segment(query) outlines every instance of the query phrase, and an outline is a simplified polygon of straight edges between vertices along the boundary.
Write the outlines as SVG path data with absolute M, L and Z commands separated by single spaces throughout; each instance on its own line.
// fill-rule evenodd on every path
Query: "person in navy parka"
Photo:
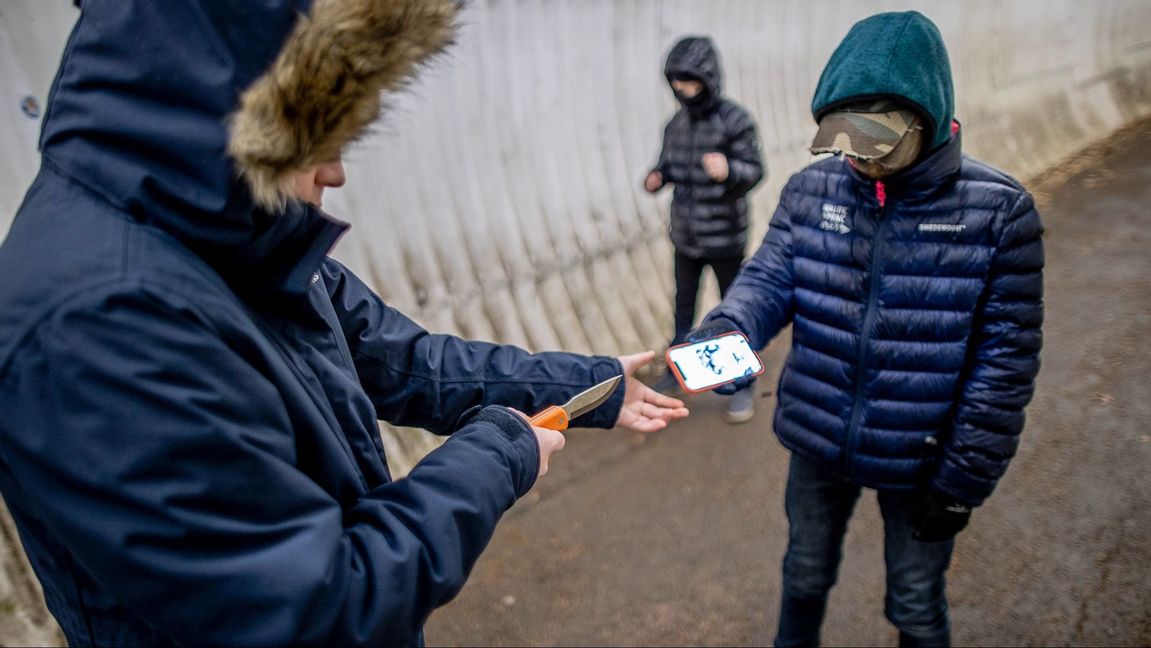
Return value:
M 774 430 L 792 454 L 785 502 L 790 525 L 777 645 L 816 645 L 830 589 L 836 580 L 844 533 L 862 486 L 875 489 L 885 523 L 886 615 L 899 630 L 901 645 L 946 645 L 951 637 L 943 582 L 956 534 L 990 494 L 1015 453 L 1039 365 L 1042 318 L 1042 227 L 1031 197 L 1015 179 L 961 153 L 961 129 L 955 120 L 951 72 L 945 46 L 936 25 L 917 12 L 877 14 L 856 24 L 834 52 L 819 81 L 811 109 L 820 126 L 812 151 L 840 153 L 798 172 L 786 183 L 764 241 L 725 297 L 689 339 L 699 339 L 722 330 L 738 329 L 760 349 L 791 322 L 792 347 L 780 379 Z
M 458 592 L 503 512 L 530 489 L 563 437 L 531 426 L 508 406 L 530 413 L 614 375 L 628 376 L 605 404 L 572 424 L 651 431 L 686 413 L 679 401 L 658 395 L 630 376 L 651 354 L 615 358 L 539 353 L 429 333 L 390 307 L 327 253 L 347 226 L 318 210 L 319 190 L 342 183 L 338 153 L 378 115 L 380 91 L 402 86 L 419 63 L 451 41 L 457 7 L 454 0 L 86 0 L 55 80 L 41 139 L 42 166 L 0 250 L 0 485 L 51 612 L 71 645 L 419 645 L 425 619 Z M 401 480 L 391 481 L 376 419 L 452 435 Z

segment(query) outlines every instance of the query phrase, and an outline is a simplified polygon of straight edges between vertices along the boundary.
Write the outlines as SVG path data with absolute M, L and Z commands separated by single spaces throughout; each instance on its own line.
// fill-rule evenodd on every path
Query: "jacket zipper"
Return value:
M 854 458 L 857 443 L 859 420 L 863 409 L 864 391 L 869 340 L 876 316 L 880 278 L 880 261 L 883 242 L 883 231 L 887 218 L 887 205 L 886 187 L 882 181 L 875 181 L 875 192 L 880 208 L 879 216 L 873 246 L 870 267 L 871 274 L 868 297 L 860 338 L 856 370 L 856 385 L 852 409 L 843 452 L 843 472 L 848 478 L 852 477 L 854 470 Z

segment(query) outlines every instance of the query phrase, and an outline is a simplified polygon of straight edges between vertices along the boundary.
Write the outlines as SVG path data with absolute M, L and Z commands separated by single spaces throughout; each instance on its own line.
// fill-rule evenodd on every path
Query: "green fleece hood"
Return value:
M 855 101 L 880 97 L 889 97 L 899 99 L 918 109 L 929 122 L 925 127 L 925 135 L 930 134 L 930 149 L 948 142 L 954 111 L 954 93 L 949 58 L 941 34 L 933 22 L 917 11 L 881 13 L 857 22 L 834 51 L 820 78 L 812 103 L 812 112 L 817 122 L 827 113 Z

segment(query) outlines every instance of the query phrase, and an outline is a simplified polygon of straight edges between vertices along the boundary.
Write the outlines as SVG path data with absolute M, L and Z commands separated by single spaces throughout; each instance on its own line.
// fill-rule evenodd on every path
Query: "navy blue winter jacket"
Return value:
M 962 155 L 959 133 L 919 164 L 882 186 L 859 173 L 843 158 L 827 158 L 795 174 L 787 183 L 763 243 L 710 317 L 726 316 L 747 333 L 756 348 L 761 348 L 791 322 L 793 346 L 781 375 L 773 429 L 786 447 L 855 482 L 875 488 L 907 489 L 927 486 L 975 506 L 988 497 L 1016 450 L 1039 365 L 1042 317 L 1042 227 L 1030 195 L 1013 178 Z
M 458 592 L 503 512 L 531 487 L 538 471 L 538 444 L 524 421 L 500 406 L 463 416 L 473 406 L 501 404 L 531 411 L 565 400 L 580 389 L 621 372 L 617 360 L 523 350 L 430 334 L 380 300 L 355 275 L 325 254 L 347 226 L 302 203 L 272 215 L 255 207 L 224 154 L 226 119 L 242 90 L 268 65 L 307 2 L 90 0 L 71 38 L 53 91 L 42 140 L 43 164 L 0 250 L 0 484 L 51 611 L 71 645 L 398 645 L 419 643 L 424 619 Z M 399 482 L 390 480 L 376 420 L 454 434 Z M 609 427 L 618 415 L 623 390 L 577 424 Z
M 879 13 L 855 24 L 833 53 L 817 85 L 811 109 L 817 121 L 830 112 L 858 101 L 887 96 L 915 110 L 925 122 L 925 157 L 881 183 L 866 178 L 841 157 L 825 159 L 795 174 L 785 187 L 763 243 L 712 316 L 723 315 L 738 323 L 759 349 L 791 321 L 793 346 L 781 376 L 774 429 L 784 446 L 857 483 L 885 489 L 928 488 L 975 506 L 990 494 L 1017 449 L 1039 364 L 1042 318 L 1042 226 L 1030 195 L 1013 178 L 962 154 L 961 133 L 953 118 L 954 96 L 948 52 L 937 27 L 921 13 L 910 11 Z

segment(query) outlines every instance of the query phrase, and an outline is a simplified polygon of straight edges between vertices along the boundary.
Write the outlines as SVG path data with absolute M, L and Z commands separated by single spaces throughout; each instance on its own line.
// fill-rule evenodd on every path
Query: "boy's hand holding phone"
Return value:
M 730 395 L 751 384 L 755 377 L 764 371 L 764 366 L 736 324 L 725 318 L 717 317 L 707 320 L 686 336 L 687 344 L 674 346 L 667 353 L 668 365 L 688 392 L 697 392 L 710 390 L 723 395 Z

